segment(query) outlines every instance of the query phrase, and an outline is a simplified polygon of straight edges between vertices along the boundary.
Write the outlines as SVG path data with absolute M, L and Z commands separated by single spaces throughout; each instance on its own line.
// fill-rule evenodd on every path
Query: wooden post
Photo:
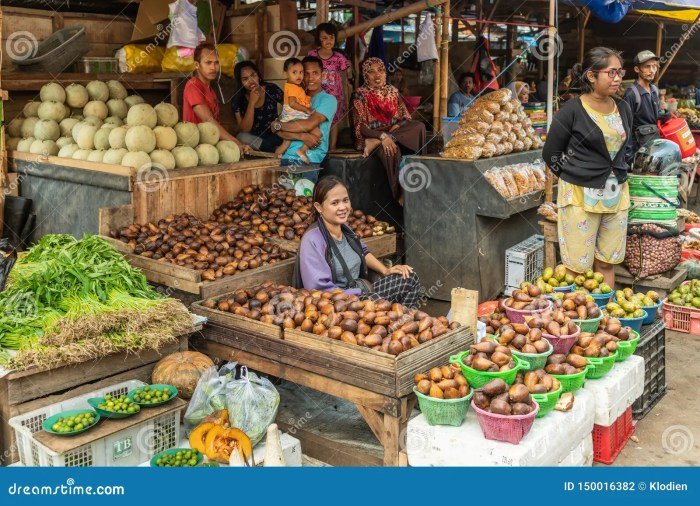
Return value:
M 657 31 L 656 48 L 655 54 L 660 57 L 662 46 L 664 27 L 664 22 L 662 21 L 658 23 Z
M 439 59 L 435 62 L 433 74 L 434 81 L 433 98 L 433 131 L 435 135 L 441 131 L 440 118 L 440 77 L 439 72 L 442 56 L 443 55 L 439 54 Z M 439 14 L 436 14 L 434 21 L 434 27 L 436 43 L 436 47 L 440 47 L 440 31 L 441 24 L 439 21 Z
M 440 79 L 441 83 L 440 94 L 440 108 L 439 113 L 441 118 L 447 116 L 447 108 L 449 85 L 449 74 L 450 70 L 449 65 L 449 38 L 450 16 L 451 11 L 450 8 L 451 2 L 449 0 L 445 3 L 443 11 L 442 34 L 442 40 L 440 50 L 440 60 L 441 66 Z
M 355 89 L 360 86 L 360 34 L 358 33 L 353 37 L 354 61 L 354 87 Z M 353 6 L 353 25 L 359 24 L 360 13 L 359 6 Z
M 582 62 L 584 58 L 585 54 L 585 31 L 590 18 L 591 13 L 590 9 L 584 8 L 582 13 L 578 18 L 579 52 L 579 57 L 578 62 Z
M 329 0 L 316 0 L 316 12 L 317 24 L 323 23 L 328 21 L 329 15 Z

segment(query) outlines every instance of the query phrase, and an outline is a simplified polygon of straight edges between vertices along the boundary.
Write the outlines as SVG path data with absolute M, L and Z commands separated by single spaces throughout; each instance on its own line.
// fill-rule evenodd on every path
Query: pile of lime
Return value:
M 116 398 L 108 394 L 105 397 L 103 402 L 98 404 L 98 408 L 106 411 L 125 414 L 134 414 L 140 412 L 140 406 L 134 402 L 125 395 Z
M 159 389 L 153 388 L 147 385 L 148 386 L 141 387 L 135 390 L 133 398 L 136 403 L 143 404 L 160 404 L 170 399 L 174 393 L 170 388 L 166 387 Z
M 184 449 L 171 454 L 164 454 L 156 459 L 156 467 L 193 467 L 197 465 L 200 455 L 198 450 L 194 449 Z
M 95 412 L 86 412 L 62 418 L 64 417 L 59 418 L 51 427 L 51 431 L 58 433 L 70 433 L 80 431 L 93 425 L 96 423 Z

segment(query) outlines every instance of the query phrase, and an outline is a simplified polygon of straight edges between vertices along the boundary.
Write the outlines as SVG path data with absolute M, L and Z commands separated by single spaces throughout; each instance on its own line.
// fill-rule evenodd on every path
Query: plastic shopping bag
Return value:
M 267 428 L 275 420 L 280 400 L 280 396 L 276 389 L 268 379 L 251 372 L 244 365 L 241 369 L 241 378 L 228 383 L 226 389 L 226 400 L 231 426 L 242 430 L 250 439 L 253 445 L 257 444 L 265 436 Z
M 214 367 L 210 367 L 200 378 L 195 389 L 185 414 L 185 427 L 188 434 L 208 416 L 215 412 L 226 408 L 226 386 L 234 380 L 234 376 L 236 363 L 229 363 L 224 365 L 218 370 Z

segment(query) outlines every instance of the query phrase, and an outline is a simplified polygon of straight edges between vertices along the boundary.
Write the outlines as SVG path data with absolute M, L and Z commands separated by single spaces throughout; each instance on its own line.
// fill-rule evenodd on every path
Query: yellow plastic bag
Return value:
M 151 44 L 147 45 L 143 44 L 128 44 L 123 47 L 127 72 L 136 73 L 155 73 L 160 72 L 162 62 L 165 52 L 165 48 Z
M 165 55 L 162 60 L 162 72 L 193 72 L 194 68 L 193 49 L 172 47 L 165 50 Z M 239 46 L 235 44 L 219 44 L 217 47 L 217 52 L 220 63 L 222 73 L 230 77 L 234 77 L 234 68 L 237 61 L 237 57 Z

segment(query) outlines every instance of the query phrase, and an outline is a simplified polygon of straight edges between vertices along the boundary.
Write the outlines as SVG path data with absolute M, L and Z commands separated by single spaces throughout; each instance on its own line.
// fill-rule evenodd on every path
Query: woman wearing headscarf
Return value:
M 514 81 L 507 86 L 511 91 L 513 93 L 513 97 L 518 99 L 523 105 L 528 104 L 529 100 L 530 89 L 528 84 L 522 81 Z
M 370 57 L 362 63 L 362 72 L 364 79 L 364 85 L 355 91 L 352 101 L 353 121 L 358 151 L 362 151 L 365 158 L 376 149 L 383 166 L 385 167 L 394 198 L 400 198 L 400 190 L 398 178 L 402 149 L 411 154 L 423 154 L 426 141 L 426 129 L 423 123 L 412 120 L 396 88 L 387 83 L 386 66 L 380 58 Z

